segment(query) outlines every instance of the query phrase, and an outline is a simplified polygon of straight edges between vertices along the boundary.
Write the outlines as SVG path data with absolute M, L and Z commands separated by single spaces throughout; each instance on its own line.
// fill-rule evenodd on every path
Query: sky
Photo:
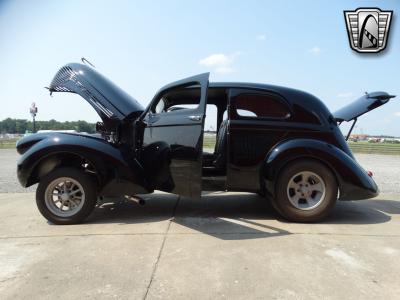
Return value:
M 63 93 L 50 95 L 45 89 L 59 68 L 70 62 L 79 62 L 81 57 L 87 58 L 102 73 L 146 106 L 159 88 L 170 82 L 200 73 L 211 72 L 210 81 L 239 81 L 265 83 L 292 87 L 312 93 L 323 101 L 332 112 L 354 100 L 366 92 L 383 91 L 399 96 L 384 106 L 360 118 L 354 133 L 381 134 L 400 136 L 400 22 L 397 17 L 400 13 L 400 0 L 374 1 L 172 1 L 46 1 L 0 0 L 0 120 L 8 117 L 29 119 L 29 106 L 35 101 L 39 110 L 36 120 L 83 120 L 94 122 L 100 120 L 92 107 L 77 95 Z M 383 10 L 394 10 L 387 50 L 378 54 L 359 54 L 350 49 L 342 10 L 354 10 L 359 7 L 378 7 Z

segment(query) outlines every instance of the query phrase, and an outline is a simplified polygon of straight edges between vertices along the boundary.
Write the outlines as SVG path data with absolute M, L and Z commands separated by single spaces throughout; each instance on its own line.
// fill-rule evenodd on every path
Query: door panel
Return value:
M 163 157 L 163 162 L 157 161 L 156 167 L 160 175 L 166 178 L 157 178 L 158 186 L 155 188 L 188 197 L 199 198 L 201 193 L 202 150 L 205 113 L 209 74 L 207 73 L 192 77 L 170 84 L 159 91 L 154 98 L 143 121 L 147 124 L 144 130 L 143 143 L 143 153 L 148 149 L 153 149 L 152 145 L 162 143 L 163 146 L 158 146 L 155 148 L 165 147 L 163 154 L 159 154 Z M 152 110 L 164 96 L 166 100 L 174 101 L 172 95 L 169 99 L 168 96 L 175 92 L 175 96 L 178 100 L 180 90 L 194 86 L 199 90 L 198 107 L 188 109 L 184 108 L 176 110 L 154 113 Z M 161 164 L 164 169 L 159 169 Z M 182 103 L 183 100 L 179 98 Z

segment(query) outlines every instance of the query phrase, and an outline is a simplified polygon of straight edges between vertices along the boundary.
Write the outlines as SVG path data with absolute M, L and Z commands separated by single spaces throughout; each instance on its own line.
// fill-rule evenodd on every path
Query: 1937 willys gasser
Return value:
M 147 108 L 143 108 L 138 102 L 92 68 L 84 64 L 71 63 L 61 68 L 55 76 L 49 87 L 50 92 L 76 92 L 92 105 L 103 121 L 96 126 L 102 137 L 56 132 L 26 136 L 17 142 L 17 150 L 21 155 L 17 169 L 19 181 L 24 188 L 38 183 L 36 198 L 38 208 L 44 217 L 55 224 L 70 224 L 83 221 L 93 210 L 99 197 L 134 196 L 159 190 L 190 197 L 201 197 L 201 190 L 222 190 L 255 192 L 269 198 L 278 212 L 290 221 L 309 222 L 320 220 L 328 214 L 337 200 L 353 200 L 370 198 L 378 195 L 378 189 L 370 174 L 356 162 L 338 126 L 341 121 L 356 121 L 357 117 L 387 102 L 393 97 L 384 92 L 369 93 L 332 115 L 322 102 L 308 93 L 284 87 L 249 83 L 209 83 L 209 73 L 195 76 L 172 83 L 159 90 Z M 207 105 L 216 107 L 217 129 L 216 145 L 213 153 L 203 153 L 203 133 Z

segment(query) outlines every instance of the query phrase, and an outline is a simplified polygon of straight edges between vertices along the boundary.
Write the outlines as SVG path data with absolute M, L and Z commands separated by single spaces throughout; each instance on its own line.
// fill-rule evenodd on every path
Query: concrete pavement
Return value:
M 74 298 L 163 299 L 207 299 L 218 298 L 241 299 L 334 299 L 353 298 L 374 299 L 378 298 L 397 299 L 400 292 L 399 276 L 400 272 L 400 194 L 386 194 L 375 199 L 356 202 L 338 203 L 333 215 L 325 222 L 318 224 L 293 224 L 281 220 L 263 199 L 255 195 L 243 193 L 213 193 L 205 195 L 202 200 L 179 199 L 174 195 L 158 193 L 147 197 L 147 204 L 142 207 L 130 202 L 104 205 L 96 210 L 85 224 L 70 226 L 49 225 L 36 209 L 33 193 L 0 194 L 0 299 L 69 299 Z

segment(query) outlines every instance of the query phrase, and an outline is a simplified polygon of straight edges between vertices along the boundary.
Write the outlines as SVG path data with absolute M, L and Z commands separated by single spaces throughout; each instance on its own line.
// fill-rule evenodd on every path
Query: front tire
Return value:
M 65 167 L 54 170 L 42 178 L 40 180 L 36 193 L 36 200 L 37 206 L 40 212 L 46 219 L 55 224 L 63 225 L 81 223 L 93 210 L 97 200 L 96 186 L 94 180 L 85 172 L 77 169 Z
M 319 221 L 326 217 L 331 211 L 336 203 L 338 192 L 338 186 L 335 177 L 329 168 L 317 161 L 309 159 L 298 160 L 291 163 L 280 172 L 276 186 L 275 196 L 273 200 L 273 204 L 277 211 L 285 218 L 291 221 L 298 222 L 314 222 Z

